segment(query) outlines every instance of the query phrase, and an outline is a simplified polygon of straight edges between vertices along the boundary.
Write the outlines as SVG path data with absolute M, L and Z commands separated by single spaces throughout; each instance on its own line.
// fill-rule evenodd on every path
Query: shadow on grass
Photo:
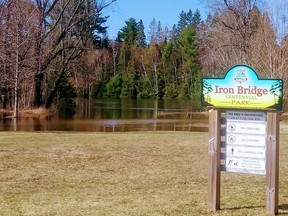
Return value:
M 221 208 L 221 210 L 234 210 L 249 209 L 259 209 L 257 208 L 261 209 L 259 208 L 265 208 L 265 206 L 240 206 L 242 207 L 237 207 L 225 208 Z
M 278 208 L 280 210 L 284 210 L 284 212 L 279 212 L 279 215 L 288 215 L 288 204 L 281 204 L 283 205 L 279 205 Z
M 279 205 L 278 208 L 284 210 L 288 210 L 288 204 L 281 204 L 283 205 Z
M 263 208 L 264 210 L 265 206 L 243 206 L 241 207 L 237 207 L 225 208 L 221 208 L 221 210 L 234 210 L 249 209 L 254 209 Z M 288 215 L 288 204 L 283 204 L 278 206 L 278 210 L 282 210 L 284 212 L 279 212 L 278 215 Z

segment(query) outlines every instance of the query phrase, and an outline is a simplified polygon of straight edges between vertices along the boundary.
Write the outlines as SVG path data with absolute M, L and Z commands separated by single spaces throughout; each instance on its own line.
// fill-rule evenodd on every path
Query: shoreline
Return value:
M 27 109 L 19 110 L 19 114 L 18 118 L 45 118 L 49 117 L 55 113 L 52 110 L 43 108 L 39 107 L 41 108 L 31 109 Z M 2 117 L 5 118 L 14 118 L 13 114 L 13 110 L 8 110 L 0 109 L 0 115 L 4 116 Z

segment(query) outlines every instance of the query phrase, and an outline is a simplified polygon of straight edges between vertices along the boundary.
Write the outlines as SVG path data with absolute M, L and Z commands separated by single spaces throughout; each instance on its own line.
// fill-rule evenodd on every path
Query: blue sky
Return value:
M 140 19 L 143 21 L 145 29 L 144 28 L 146 35 L 149 28 L 149 25 L 155 16 L 156 22 L 160 21 L 162 27 L 167 26 L 170 30 L 173 25 L 178 23 L 181 11 L 187 12 L 190 8 L 194 13 L 198 7 L 200 11 L 202 19 L 206 18 L 204 6 L 201 2 L 204 0 L 146 0 L 142 1 L 138 0 L 116 0 L 116 2 L 106 10 L 107 14 L 102 15 L 110 15 L 106 24 L 109 28 L 108 29 L 108 34 L 110 39 L 115 39 L 119 30 L 125 26 L 125 22 L 130 18 L 135 18 L 138 23 Z

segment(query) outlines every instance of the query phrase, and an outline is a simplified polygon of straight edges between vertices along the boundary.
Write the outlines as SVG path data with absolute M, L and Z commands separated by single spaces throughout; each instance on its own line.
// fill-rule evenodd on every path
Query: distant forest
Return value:
M 147 98 L 200 100 L 201 81 L 202 77 L 223 77 L 227 70 L 236 64 L 245 64 L 251 66 L 258 74 L 260 78 L 279 78 L 284 80 L 284 99 L 286 95 L 288 70 L 288 25 L 287 18 L 288 6 L 281 7 L 273 11 L 265 7 L 265 0 L 215 0 L 207 1 L 208 15 L 203 21 L 199 10 L 194 11 L 190 10 L 180 12 L 178 22 L 170 29 L 154 18 L 148 27 L 144 27 L 143 22 L 132 17 L 128 19 L 119 31 L 116 40 L 111 40 L 107 34 L 106 21 L 110 18 L 101 14 L 118 0 L 0 0 L 0 6 L 1 19 L 0 26 L 0 96 L 0 109 L 13 110 L 16 118 L 19 114 L 19 110 L 38 107 L 64 109 L 75 105 L 74 98 L 131 98 L 136 99 Z

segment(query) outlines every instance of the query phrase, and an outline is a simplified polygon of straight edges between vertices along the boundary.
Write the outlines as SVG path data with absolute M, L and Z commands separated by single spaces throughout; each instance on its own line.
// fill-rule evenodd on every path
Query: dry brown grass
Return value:
M 23 117 L 29 117 L 44 118 L 50 115 L 51 115 L 51 110 L 43 108 L 39 107 L 41 108 L 33 109 L 25 109 L 20 111 L 20 118 Z
M 207 133 L 187 132 L 152 132 L 106 133 L 41 133 L 19 132 L 0 132 L 0 215 L 70 215 L 150 215 L 265 215 L 265 181 L 263 176 L 226 173 L 222 173 L 221 198 L 221 211 L 214 213 L 207 212 Z M 281 137 L 279 210 L 280 214 L 288 214 L 287 205 L 288 207 L 287 146 L 288 135 L 284 133 Z
M 50 116 L 54 114 L 52 109 L 47 109 L 43 108 L 39 107 L 41 108 L 31 109 L 26 109 L 20 110 L 19 114 L 19 118 L 45 118 Z M 4 114 L 6 115 L 5 118 L 12 118 L 13 116 L 13 110 L 8 110 L 0 109 L 0 114 Z

